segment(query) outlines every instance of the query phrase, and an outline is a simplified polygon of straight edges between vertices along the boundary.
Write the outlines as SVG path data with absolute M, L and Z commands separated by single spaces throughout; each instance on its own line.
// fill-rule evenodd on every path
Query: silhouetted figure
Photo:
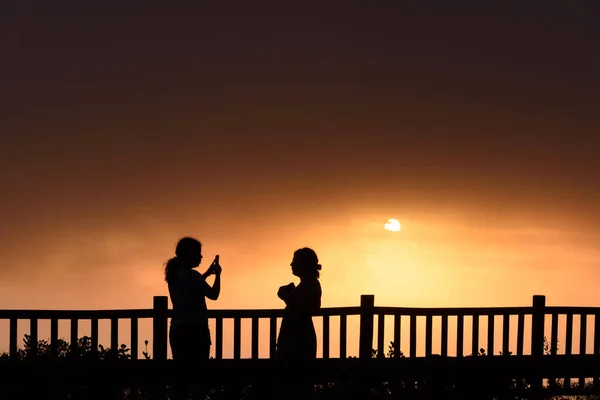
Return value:
M 293 274 L 301 279 L 298 287 L 292 283 L 280 287 L 277 294 L 286 304 L 277 343 L 276 359 L 290 367 L 311 361 L 316 359 L 317 345 L 316 334 L 312 318 L 321 305 L 321 286 L 319 280 L 321 266 L 318 262 L 318 258 L 314 250 L 307 248 L 301 248 L 295 252 L 291 264 Z M 313 391 L 313 384 L 302 384 L 286 385 L 281 388 L 280 398 L 291 399 L 309 399 Z
M 220 283 L 221 267 L 217 256 L 206 272 L 202 274 L 195 270 L 199 265 L 203 257 L 201 251 L 202 247 L 200 242 L 193 238 L 185 237 L 178 242 L 175 252 L 175 256 L 168 261 L 165 268 L 165 280 L 168 284 L 169 293 L 173 307 L 169 338 L 173 358 L 180 375 L 192 368 L 201 367 L 209 358 L 211 342 L 208 321 L 207 307 L 205 298 L 217 300 L 220 293 Z M 174 388 L 175 394 L 182 398 L 187 398 L 188 385 L 179 384 L 175 383 Z M 212 287 L 206 282 L 206 278 L 212 274 L 216 276 Z

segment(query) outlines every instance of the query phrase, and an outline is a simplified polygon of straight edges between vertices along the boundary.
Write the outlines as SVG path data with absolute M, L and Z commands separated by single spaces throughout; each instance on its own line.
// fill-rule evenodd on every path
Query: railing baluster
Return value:
M 384 338 L 385 324 L 385 315 L 380 313 L 377 318 L 378 322 L 377 343 L 377 357 L 380 358 L 385 358 Z
M 599 312 L 594 315 L 594 349 L 593 354 L 596 355 L 600 355 L 600 312 Z
M 432 322 L 433 316 L 429 313 L 426 317 L 426 333 L 425 344 L 426 342 L 425 351 L 425 355 L 427 356 L 431 356 L 432 354 Z
M 521 313 L 522 314 L 518 314 L 517 329 L 517 355 L 521 356 L 523 355 L 524 347 L 524 323 L 525 315 Z
M 72 356 L 76 356 L 78 353 L 78 319 L 76 318 L 71 318 L 70 329 L 70 342 L 71 340 L 70 347 L 72 355 Z
M 322 356 L 323 359 L 328 359 L 329 357 L 330 343 L 330 319 L 329 315 L 324 315 L 323 318 L 323 327 L 322 325 L 323 330 L 322 351 L 323 351 Z
M 579 352 L 582 356 L 586 354 L 587 328 L 587 315 L 585 314 L 581 314 L 580 317 L 580 347 Z
M 472 317 L 472 356 L 478 356 L 479 352 L 479 315 L 475 313 Z
M 550 355 L 555 356 L 558 350 L 558 313 L 552 313 L 552 319 L 550 329 Z M 548 378 L 548 383 L 551 390 L 556 390 L 556 376 L 550 375 Z
M 216 344 L 215 345 L 215 358 L 219 360 L 223 358 L 223 318 L 221 317 L 217 317 L 215 323 L 215 340 Z
M 13 360 L 17 360 L 18 358 L 17 333 L 18 321 L 16 318 L 10 318 L 9 337 L 9 346 L 10 358 Z
M 36 318 L 31 318 L 30 321 L 30 337 L 31 343 L 30 356 L 32 357 L 36 357 L 37 355 L 38 343 L 38 319 Z
M 556 313 L 552 313 L 551 326 L 550 352 L 551 356 L 556 356 L 558 347 L 558 319 L 559 315 Z M 548 377 L 549 385 L 550 389 L 552 390 L 556 389 L 556 376 L 552 375 Z
M 559 316 L 556 312 L 552 314 L 551 327 L 551 336 L 550 351 L 551 355 L 557 355 L 558 345 L 558 334 Z
M 91 321 L 91 342 L 92 352 L 95 358 L 98 354 L 99 336 L 99 328 L 98 326 L 99 322 L 98 318 L 92 318 Z
M 572 348 L 573 326 L 573 313 L 566 313 L 566 326 L 565 349 L 565 355 L 572 355 Z M 564 382 L 564 388 L 571 388 L 571 377 L 565 377 Z
M 491 356 L 495 355 L 494 354 L 494 350 L 495 324 L 495 315 L 490 313 L 487 317 L 488 321 L 487 344 L 488 349 L 487 350 L 487 354 Z
M 410 345 L 410 357 L 412 358 L 416 357 L 417 353 L 416 342 L 417 344 L 417 316 L 413 314 L 411 315 L 410 316 L 410 333 L 409 337 Z
M 572 353 L 572 349 L 573 327 L 573 313 L 567 313 L 566 316 L 566 327 L 565 348 L 565 355 L 571 355 Z
M 130 320 L 130 334 L 131 348 L 131 352 L 132 360 L 137 360 L 139 351 L 139 343 L 138 322 L 138 318 L 133 316 Z
M 240 359 L 241 357 L 241 318 L 239 317 L 234 317 L 234 359 Z
M 446 314 L 442 315 L 441 328 L 441 355 L 443 356 L 447 356 L 448 354 L 448 316 L 449 315 Z
M 58 319 L 54 318 L 52 318 L 50 322 L 51 326 L 50 340 L 51 350 L 51 354 L 54 358 L 58 357 Z
M 271 317 L 270 320 L 270 358 L 273 359 L 275 358 L 277 346 L 277 318 L 275 317 Z
M 586 355 L 587 327 L 587 314 L 583 313 L 580 316 L 580 342 L 579 355 Z M 579 388 L 583 388 L 585 385 L 585 376 L 579 376 Z
M 510 315 L 508 314 L 504 314 L 503 317 L 503 329 L 502 350 L 502 355 L 505 356 L 509 356 L 510 354 L 509 345 L 510 323 Z
M 131 359 L 132 361 L 138 360 L 139 348 L 139 330 L 138 317 L 134 316 L 130 318 L 130 325 Z M 139 400 L 139 386 L 135 383 L 130 387 L 131 393 L 131 400 Z M 94 318 L 92 321 L 92 328 L 95 320 L 96 322 L 96 335 L 98 330 L 98 320 Z
M 346 316 L 345 314 L 340 316 L 340 358 L 346 358 L 347 352 L 347 314 Z
M 252 344 L 251 355 L 253 359 L 258 359 L 259 357 L 259 321 L 258 317 L 252 317 L 252 329 L 251 336 Z
M 597 356 L 600 355 L 600 313 L 597 312 L 594 316 L 594 349 L 593 354 Z M 593 384 L 596 391 L 600 391 L 600 378 L 597 373 L 593 380 Z
M 114 358 L 118 356 L 119 345 L 118 340 L 118 322 L 119 322 L 118 318 L 117 318 L 112 317 L 110 321 L 111 321 L 110 325 L 111 335 L 110 333 L 111 341 L 111 350 L 113 354 Z
M 464 352 L 463 348 L 464 344 L 464 315 L 462 314 L 458 314 L 457 317 L 457 357 L 462 357 L 464 356 Z
M 399 358 L 401 354 L 401 315 L 399 314 L 395 314 L 394 317 L 394 340 L 393 338 L 394 346 L 394 358 Z

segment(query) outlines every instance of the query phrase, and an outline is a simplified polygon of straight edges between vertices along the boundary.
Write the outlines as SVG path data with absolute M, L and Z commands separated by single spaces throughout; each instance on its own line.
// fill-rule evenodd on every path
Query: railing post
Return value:
M 9 352 L 11 360 L 17 361 L 19 356 L 18 351 L 17 330 L 18 326 L 18 322 L 17 318 L 12 317 L 14 318 L 10 318 L 9 345 Z
M 359 358 L 364 359 L 368 359 L 372 358 L 373 340 L 374 316 L 374 295 L 361 295 L 360 331 L 359 346 Z
M 532 328 L 532 356 L 541 360 L 544 349 L 544 336 L 545 314 L 545 296 L 541 295 L 533 295 Z M 534 376 L 532 379 L 531 384 L 533 399 L 537 400 L 542 398 L 543 380 L 542 376 Z M 537 364 L 539 369 L 541 365 Z
M 532 327 L 532 356 L 539 356 L 543 355 L 544 347 L 545 306 L 546 301 L 545 296 L 541 295 L 534 295 L 533 298 Z
M 168 331 L 167 322 L 168 300 L 168 296 L 154 296 L 153 307 L 153 354 L 152 358 L 156 360 L 167 360 L 167 336 Z

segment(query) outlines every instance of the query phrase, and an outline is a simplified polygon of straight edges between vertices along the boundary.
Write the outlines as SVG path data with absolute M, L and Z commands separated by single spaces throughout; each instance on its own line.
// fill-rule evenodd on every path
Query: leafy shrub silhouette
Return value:
M 79 337 L 75 350 L 68 342 L 63 339 L 58 339 L 56 345 L 56 355 L 52 355 L 52 347 L 48 340 L 38 340 L 36 348 L 35 359 L 40 360 L 57 358 L 62 359 L 77 357 L 87 359 L 96 358 L 100 360 L 117 359 L 125 360 L 131 358 L 130 350 L 125 344 L 121 344 L 117 349 L 105 348 L 102 344 L 98 344 L 97 352 L 93 351 L 91 338 L 87 336 Z M 17 360 L 23 361 L 32 358 L 32 341 L 30 335 L 25 334 L 23 341 L 23 348 L 17 348 Z M 9 355 L 6 353 L 1 353 L 0 359 L 8 359 Z
M 59 338 L 54 346 L 47 340 L 42 339 L 37 341 L 35 355 L 33 353 L 33 342 L 30 335 L 24 334 L 22 347 L 18 348 L 15 358 L 11 359 L 10 355 L 5 352 L 0 353 L 0 366 L 4 363 L 15 363 L 42 362 L 54 360 L 85 361 L 122 361 L 131 360 L 131 351 L 124 343 L 115 349 L 98 344 L 97 350 L 93 350 L 92 338 L 85 336 L 78 338 L 76 346 L 72 346 L 69 342 Z M 89 388 L 75 382 L 54 390 L 53 399 L 71 399 L 76 395 L 84 395 L 92 390 L 96 391 L 95 395 L 105 398 L 116 398 L 125 399 L 131 396 L 133 388 L 107 382 L 102 384 L 101 388 Z M 40 395 L 37 387 L 28 388 L 23 386 L 11 387 L 5 384 L 0 387 L 0 398 L 4 399 L 19 398 L 32 395 Z M 151 359 L 147 349 L 149 341 L 145 341 L 146 349 L 142 352 L 144 359 Z M 138 389 L 138 396 L 144 397 L 146 392 L 143 387 Z

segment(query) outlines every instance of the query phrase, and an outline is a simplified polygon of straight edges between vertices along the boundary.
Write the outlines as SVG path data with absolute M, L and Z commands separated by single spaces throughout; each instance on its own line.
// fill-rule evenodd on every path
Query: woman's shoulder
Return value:
M 178 277 L 179 279 L 183 279 L 185 281 L 192 281 L 200 279 L 202 279 L 202 275 L 196 270 L 192 269 L 186 269 L 179 272 Z
M 319 279 L 316 279 L 316 284 L 315 284 L 318 289 L 319 293 L 321 293 L 322 289 L 321 290 L 321 285 Z
M 312 279 L 304 281 L 301 284 L 305 286 L 308 290 L 321 292 L 321 285 L 319 280 L 315 278 L 316 279 Z

